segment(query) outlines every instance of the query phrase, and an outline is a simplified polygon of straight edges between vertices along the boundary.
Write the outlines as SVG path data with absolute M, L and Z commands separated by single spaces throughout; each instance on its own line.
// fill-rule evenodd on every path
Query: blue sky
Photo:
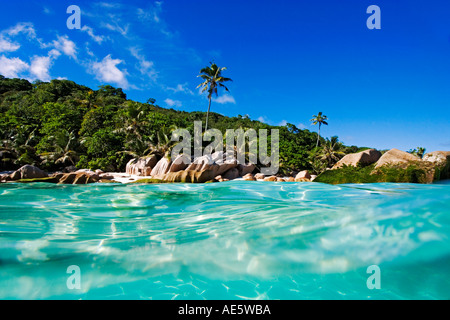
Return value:
M 212 106 L 212 110 L 228 116 L 246 115 L 276 126 L 287 122 L 315 131 L 309 120 L 321 110 L 329 117 L 329 126 L 322 127 L 323 136 L 337 135 L 348 145 L 370 146 L 382 149 L 395 148 L 406 150 L 420 146 L 426 147 L 427 151 L 450 150 L 450 1 L 377 0 L 315 1 L 297 0 L 220 1 L 208 0 L 124 1 L 3 1 L 0 13 L 0 73 L 8 77 L 22 77 L 31 80 L 67 79 L 95 88 L 104 83 L 123 88 L 129 98 L 144 102 L 149 98 L 155 98 L 160 106 L 189 111 L 198 110 L 206 111 L 207 101 L 196 88 L 199 83 L 198 72 L 213 59 L 217 64 L 228 68 L 225 75 L 233 79 L 229 94 L 221 93 Z M 69 30 L 66 25 L 68 5 L 78 5 L 81 9 L 81 30 Z M 369 30 L 366 25 L 368 5 L 378 5 L 381 10 L 381 30 Z

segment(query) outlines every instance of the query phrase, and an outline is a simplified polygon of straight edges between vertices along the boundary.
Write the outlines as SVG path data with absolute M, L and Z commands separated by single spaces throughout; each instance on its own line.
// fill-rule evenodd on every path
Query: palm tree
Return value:
M 342 143 L 339 140 L 337 136 L 334 136 L 329 139 L 327 138 L 325 143 L 323 147 L 319 153 L 319 159 L 326 163 L 328 168 L 330 168 L 342 158 L 345 154 L 345 152 L 343 152 L 344 147 Z
M 322 124 L 327 125 L 329 124 L 325 121 L 328 120 L 327 116 L 323 115 L 322 111 L 317 114 L 319 115 L 314 115 L 312 119 L 309 121 L 313 122 L 313 125 L 315 125 L 319 124 L 318 134 L 316 148 L 318 147 L 320 135 L 320 129 Z
M 422 147 L 417 147 L 417 149 L 413 149 L 409 151 L 408 152 L 421 158 L 423 158 L 424 154 L 425 154 L 426 148 Z
M 117 154 L 127 154 L 135 158 L 145 157 L 151 155 L 156 155 L 159 159 L 163 157 L 170 159 L 172 149 L 178 142 L 171 140 L 172 134 L 177 128 L 176 126 L 171 126 L 169 127 L 163 126 L 155 133 L 149 136 L 136 136 L 134 140 L 132 145 L 128 143 L 128 150 L 122 151 L 117 152 Z
M 50 137 L 53 144 L 54 151 L 41 153 L 40 155 L 43 160 L 41 164 L 51 163 L 65 165 L 69 163 L 74 165 L 78 158 L 77 152 L 71 148 L 76 142 L 76 137 L 73 131 L 69 133 L 65 130 L 55 135 Z
M 173 148 L 179 142 L 171 140 L 172 134 L 177 128 L 177 127 L 173 125 L 169 127 L 164 126 L 158 130 L 156 134 L 150 136 L 150 145 L 148 149 L 150 152 L 150 154 L 154 154 L 161 158 L 164 157 L 170 160 L 171 156 L 171 152 Z
M 423 158 L 424 154 L 425 154 L 426 148 L 422 147 L 417 147 L 417 155 L 421 158 Z
M 198 77 L 202 78 L 205 81 L 196 88 L 204 87 L 203 88 L 202 92 L 208 92 L 209 105 L 208 108 L 206 120 L 205 131 L 207 130 L 208 126 L 208 121 L 211 104 L 212 96 L 213 94 L 218 95 L 218 87 L 224 88 L 229 93 L 229 89 L 222 83 L 232 81 L 232 79 L 223 77 L 222 72 L 228 69 L 224 67 L 218 67 L 215 63 L 211 62 L 211 66 L 208 66 L 200 70 L 200 74 Z

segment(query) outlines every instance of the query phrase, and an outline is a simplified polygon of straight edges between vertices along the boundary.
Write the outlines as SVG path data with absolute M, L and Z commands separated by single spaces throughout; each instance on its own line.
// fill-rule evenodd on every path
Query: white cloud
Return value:
M 163 2 L 157 0 L 154 4 L 150 5 L 145 9 L 139 8 L 136 9 L 136 15 L 139 21 L 147 25 L 147 24 L 152 23 L 157 26 L 158 31 L 165 35 L 167 37 L 173 37 L 174 34 L 168 30 L 167 23 L 162 19 L 161 19 L 160 15 L 162 11 L 162 6 Z
M 103 27 L 109 29 L 110 31 L 114 31 L 119 33 L 123 36 L 126 37 L 128 33 L 130 25 L 128 24 L 123 27 L 120 26 L 116 23 L 113 25 L 109 23 L 105 23 L 107 24 L 102 24 Z
M 43 10 L 43 12 L 48 15 L 50 15 L 54 13 L 49 7 L 45 7 L 44 5 Z
M 125 89 L 128 88 L 129 84 L 126 78 L 127 72 L 119 70 L 117 66 L 125 61 L 118 59 L 112 59 L 111 55 L 107 55 L 101 62 L 94 62 L 91 67 L 92 67 L 92 72 L 96 74 L 98 80 L 117 84 Z
M 220 104 L 225 104 L 230 103 L 235 104 L 236 102 L 233 96 L 232 96 L 228 94 L 225 94 L 217 98 L 214 98 L 213 101 Z
M 36 38 L 36 33 L 33 24 L 28 22 L 24 23 L 25 22 L 21 22 L 12 27 L 2 32 L 10 36 L 17 36 L 17 35 L 22 33 L 27 35 L 28 37 L 32 38 Z
M 145 21 L 153 21 L 157 23 L 161 22 L 160 21 L 160 19 L 156 10 L 146 10 L 139 8 L 137 10 L 137 16 L 140 20 Z
M 35 39 L 36 35 L 33 24 L 29 23 L 19 23 L 14 26 L 4 30 L 0 34 L 0 52 L 12 52 L 16 51 L 21 47 L 19 43 L 13 41 L 11 38 L 19 35 L 20 34 L 24 34 L 28 36 L 28 38 Z
M 118 9 L 122 7 L 123 6 L 119 3 L 113 3 L 103 2 L 99 2 L 94 4 L 97 6 L 98 6 L 109 9 Z
M 0 37 L 0 52 L 12 52 L 16 51 L 20 48 L 20 44 L 13 42 L 8 39 L 6 39 L 1 36 Z
M 257 120 L 264 123 L 268 124 L 269 121 L 268 120 L 265 116 L 260 116 Z
M 87 54 L 93 58 L 95 58 L 95 54 L 91 51 L 89 46 L 90 46 L 89 42 L 86 42 L 85 45 L 85 49 Z
M 85 26 L 82 27 L 81 31 L 87 32 L 87 33 L 93 40 L 99 44 L 100 44 L 106 39 L 102 36 L 99 36 L 94 34 L 94 32 L 93 28 L 90 27 L 85 25 Z
M 30 69 L 30 73 L 36 78 L 42 81 L 50 81 L 51 79 L 49 72 L 49 70 L 52 64 L 52 60 L 50 55 L 48 56 L 34 56 L 31 61 Z
M 52 46 L 58 50 L 63 52 L 66 55 L 76 60 L 77 58 L 77 47 L 75 43 L 73 41 L 69 40 L 68 36 L 58 36 L 57 39 L 52 42 L 51 46 Z M 45 48 L 49 45 L 44 45 Z
M 19 74 L 29 69 L 29 65 L 20 59 L 18 58 L 13 58 L 9 59 L 3 55 L 1 56 L 0 57 L 0 74 L 8 78 L 17 78 Z
M 187 87 L 188 84 L 186 83 L 182 84 L 178 84 L 175 88 L 169 87 L 165 87 L 165 90 L 170 91 L 171 91 L 174 93 L 183 93 L 191 95 L 194 95 L 194 92 L 188 88 Z
M 178 108 L 182 106 L 182 102 L 177 100 L 173 100 L 169 98 L 165 100 L 164 101 L 168 107 L 174 107 Z
M 287 125 L 287 121 L 286 120 L 282 120 L 278 125 L 279 126 L 286 126 Z
M 158 75 L 154 67 L 154 63 L 152 61 L 148 61 L 144 55 L 140 54 L 139 49 L 135 47 L 131 48 L 130 47 L 130 51 L 131 55 L 137 59 L 139 63 L 137 67 L 141 73 L 141 74 L 146 75 L 151 79 L 155 81 Z
M 58 58 L 61 54 L 58 50 L 54 49 L 52 49 L 49 53 L 49 57 L 54 58 L 54 59 Z

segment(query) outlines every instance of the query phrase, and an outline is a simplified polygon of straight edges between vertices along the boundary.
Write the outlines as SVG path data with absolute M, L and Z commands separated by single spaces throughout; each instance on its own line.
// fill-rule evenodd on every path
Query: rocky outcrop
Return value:
M 153 168 L 157 165 L 158 161 L 158 159 L 156 155 L 149 155 L 151 156 L 134 159 L 133 159 L 128 162 L 126 166 L 126 173 L 130 175 L 143 176 L 150 176 Z
M 45 178 L 49 176 L 42 170 L 34 166 L 29 165 L 25 165 L 10 175 L 11 180 L 30 179 L 34 179 Z
M 99 181 L 100 179 L 99 175 L 94 172 L 87 170 L 81 170 L 83 171 L 78 171 L 73 173 L 61 174 L 56 175 L 53 177 L 58 179 L 60 184 L 86 184 L 95 183 Z
M 156 178 L 163 179 L 165 174 L 168 172 L 172 162 L 168 159 L 164 157 L 161 159 L 160 159 L 152 170 L 150 175 L 154 178 Z
M 204 172 L 204 176 L 212 177 L 206 181 L 208 181 L 215 178 L 217 176 L 222 175 L 224 179 L 236 179 L 239 175 L 237 168 L 237 160 L 231 160 L 225 161 L 220 157 L 215 157 L 218 159 L 218 163 L 214 163 L 213 156 L 207 155 L 194 159 L 194 162 L 187 167 L 184 171 Z
M 257 173 L 255 176 L 256 179 L 259 180 L 263 180 L 265 179 L 265 175 L 261 173 Z
M 450 161 L 450 151 L 436 151 L 434 152 L 428 153 L 423 156 L 423 161 L 428 161 L 433 163 L 437 165 L 443 166 L 447 165 Z
M 133 159 L 127 164 L 126 173 L 130 175 L 146 176 L 150 176 L 154 179 L 159 179 L 168 182 L 183 182 L 200 183 L 212 181 L 219 176 L 222 181 L 233 180 L 237 178 L 245 176 L 255 170 L 256 166 L 253 164 L 239 164 L 235 158 L 231 159 L 227 159 L 226 155 L 222 150 L 209 155 L 205 155 L 192 160 L 190 156 L 182 154 L 177 156 L 172 162 L 166 158 L 161 158 L 157 163 L 155 158 L 148 158 Z
M 237 168 L 232 168 L 227 171 L 222 175 L 224 179 L 233 180 L 239 177 L 240 176 L 239 171 Z
M 273 182 L 277 181 L 277 177 L 275 176 L 270 176 L 265 178 L 264 177 L 264 181 Z
M 419 162 L 423 160 L 420 158 L 410 153 L 406 152 L 396 149 L 391 149 L 382 155 L 377 162 L 375 168 L 376 169 L 390 164 L 391 165 L 403 164 L 411 162 Z
M 74 166 L 73 165 L 71 166 L 66 167 L 63 169 L 63 173 L 69 173 L 76 172 L 78 169 Z
M 0 174 L 0 182 L 3 183 L 10 181 L 11 181 L 11 177 L 10 174 Z
M 169 172 L 177 172 L 183 170 L 185 170 L 191 163 L 191 157 L 187 155 L 183 154 L 179 155 L 178 155 L 172 163 L 168 171 Z
M 244 176 L 243 175 L 243 180 L 248 181 L 257 181 L 257 179 L 252 175 L 254 174 L 249 173 L 247 174 Z
M 345 156 L 331 168 L 336 169 L 340 168 L 344 166 L 352 166 L 356 167 L 361 165 L 363 166 L 372 164 L 376 162 L 380 159 L 382 155 L 380 151 L 373 149 L 369 149 L 358 153 L 349 154 Z
M 434 152 L 428 153 L 423 156 L 423 161 L 426 161 L 432 163 L 435 167 L 435 172 L 434 179 L 437 180 L 446 179 L 450 179 L 450 151 L 436 151 Z
M 308 170 L 305 170 L 300 172 L 296 175 L 295 179 L 296 181 L 299 180 L 299 181 L 303 179 L 311 180 L 311 176 Z
M 407 170 L 411 171 L 414 170 L 414 174 L 409 178 L 414 180 L 407 182 L 432 183 L 435 179 L 436 165 L 429 161 L 425 161 L 418 157 L 410 153 L 398 150 L 399 149 L 392 149 L 381 156 L 381 157 L 377 162 L 375 168 L 371 173 L 373 175 L 390 175 L 385 170 L 390 168 L 394 170 Z
M 181 171 L 175 172 L 170 172 L 164 175 L 163 181 L 168 182 L 191 183 L 204 183 L 209 181 L 213 181 L 215 177 L 211 170 L 198 171 L 190 170 L 185 170 Z
M 239 176 L 244 177 L 245 175 L 253 173 L 256 167 L 255 164 L 250 163 L 248 164 L 238 164 L 237 168 L 239 173 Z

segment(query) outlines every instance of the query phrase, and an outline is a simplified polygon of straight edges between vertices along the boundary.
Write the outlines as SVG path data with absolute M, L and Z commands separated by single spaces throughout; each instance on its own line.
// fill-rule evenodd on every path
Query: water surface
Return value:
M 233 181 L 214 184 L 170 184 L 148 185 L 97 184 L 81 186 L 44 184 L 0 184 L 0 299 L 450 299 L 450 183 L 427 185 L 399 184 L 362 184 L 334 186 L 316 183 L 280 183 Z M 79 266 L 81 273 L 81 290 L 67 288 L 67 268 L 73 265 Z M 373 264 L 380 267 L 381 289 L 369 290 L 366 283 L 369 276 L 366 269 Z

